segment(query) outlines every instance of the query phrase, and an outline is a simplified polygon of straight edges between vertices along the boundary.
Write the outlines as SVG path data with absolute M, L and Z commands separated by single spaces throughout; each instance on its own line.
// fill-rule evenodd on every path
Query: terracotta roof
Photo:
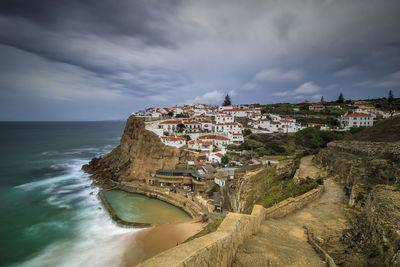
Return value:
M 168 139 L 170 141 L 183 141 L 186 139 L 179 137 L 175 137 L 161 136 L 162 139 Z
M 189 155 L 189 156 L 200 157 L 206 156 L 206 154 L 202 153 L 192 153 L 190 154 Z
M 211 141 L 203 141 L 201 140 L 198 142 L 204 145 L 211 145 L 214 143 Z
M 223 154 L 219 153 L 216 153 L 215 155 L 221 158 L 222 156 L 223 158 Z
M 180 124 L 183 122 L 179 120 L 169 120 L 171 121 L 165 121 L 159 123 L 161 124 Z
M 371 117 L 370 115 L 362 113 L 352 113 L 354 114 L 350 114 L 343 116 L 346 117 Z

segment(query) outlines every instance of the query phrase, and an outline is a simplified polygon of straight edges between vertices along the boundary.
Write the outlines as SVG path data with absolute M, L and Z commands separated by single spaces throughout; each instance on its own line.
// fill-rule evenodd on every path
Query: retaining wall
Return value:
M 235 213 L 229 213 L 216 231 L 165 251 L 153 257 L 138 265 L 142 267 L 153 266 L 183 267 L 196 266 L 214 266 L 219 267 L 226 266 L 230 266 L 235 256 L 238 247 L 246 238 L 259 231 L 261 225 L 265 218 L 278 217 L 283 216 L 295 210 L 300 208 L 319 197 L 323 191 L 323 185 L 293 199 L 287 200 L 283 204 L 282 202 L 273 207 L 266 209 L 259 205 L 255 205 L 250 215 Z
M 124 182 L 117 188 L 129 192 L 141 194 L 145 195 L 149 197 L 153 197 L 162 200 L 182 209 L 194 218 L 198 218 L 203 216 L 206 214 L 201 206 L 190 199 L 190 197 L 185 197 L 181 195 L 166 191 L 165 189 L 147 185 L 145 184 L 135 184 Z
M 309 191 L 295 198 L 289 198 L 267 209 L 267 212 L 266 219 L 271 218 L 277 218 L 282 217 L 290 213 L 303 207 L 309 203 L 320 197 L 323 192 L 323 186 L 321 185 L 316 188 Z

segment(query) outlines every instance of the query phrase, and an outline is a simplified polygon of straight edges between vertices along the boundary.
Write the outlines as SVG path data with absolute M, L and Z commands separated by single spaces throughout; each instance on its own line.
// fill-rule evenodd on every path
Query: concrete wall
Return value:
M 230 266 L 235 256 L 238 247 L 246 238 L 259 231 L 260 226 L 266 218 L 283 216 L 291 212 L 304 206 L 321 195 L 323 191 L 323 185 L 293 199 L 289 200 L 284 203 L 280 203 L 273 207 L 266 209 L 259 205 L 255 205 L 250 215 L 235 213 L 229 213 L 216 231 L 165 251 L 136 266 L 166 266 L 170 267 L 209 266 L 214 266 L 219 267 L 226 266 Z
M 282 217 L 290 213 L 303 207 L 321 196 L 323 192 L 323 186 L 321 185 L 316 188 L 305 193 L 295 198 L 289 198 L 267 209 L 266 214 L 266 219 L 271 218 L 277 218 Z
M 158 199 L 162 200 L 182 209 L 194 218 L 199 218 L 206 214 L 204 210 L 205 208 L 196 203 L 189 198 L 187 198 L 181 195 L 166 191 L 166 190 L 161 188 L 144 184 L 135 184 L 126 182 L 122 182 L 120 186 L 117 187 L 120 189 L 129 192 L 141 194 L 145 195 L 149 197 L 154 197 Z

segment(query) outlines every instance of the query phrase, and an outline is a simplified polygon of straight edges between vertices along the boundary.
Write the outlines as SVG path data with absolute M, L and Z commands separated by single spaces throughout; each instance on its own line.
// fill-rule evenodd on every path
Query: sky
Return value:
M 217 0 L 132 0 L 128 1 L 120 0 L 1 0 L 0 5 L 0 120 L 102 120 L 125 119 L 133 112 L 150 106 L 163 107 L 192 103 L 221 104 L 225 95 L 229 94 L 234 104 L 239 104 L 317 101 L 323 96 L 325 100 L 336 100 L 340 92 L 348 99 L 376 98 L 386 97 L 391 89 L 396 97 L 400 97 L 400 0 L 267 0 L 261 1 Z

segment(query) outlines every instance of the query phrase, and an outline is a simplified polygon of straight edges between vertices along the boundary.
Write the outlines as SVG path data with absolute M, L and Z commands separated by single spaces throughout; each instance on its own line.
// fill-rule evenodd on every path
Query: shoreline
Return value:
M 112 220 L 114 222 L 121 227 L 128 227 L 137 228 L 138 230 L 129 237 L 130 241 L 124 246 L 124 250 L 120 264 L 118 266 L 123 267 L 134 266 L 162 252 L 179 245 L 192 236 L 200 232 L 207 224 L 191 216 L 190 220 L 182 222 L 176 222 L 163 224 L 149 223 L 142 223 L 128 222 L 121 219 L 116 213 L 104 195 L 104 192 L 110 190 L 124 190 L 118 187 L 108 189 L 101 189 L 98 194 L 105 209 Z M 132 192 L 126 191 L 130 193 L 137 194 Z M 168 202 L 170 205 L 174 205 Z
M 149 228 L 146 228 L 132 234 L 130 243 L 126 246 L 119 266 L 122 267 L 134 266 L 144 261 L 157 255 L 162 252 L 174 247 L 182 243 L 188 238 L 194 235 L 202 230 L 207 223 L 196 222 L 194 219 L 186 222 L 180 222 L 168 224 L 164 224 L 153 226 Z

